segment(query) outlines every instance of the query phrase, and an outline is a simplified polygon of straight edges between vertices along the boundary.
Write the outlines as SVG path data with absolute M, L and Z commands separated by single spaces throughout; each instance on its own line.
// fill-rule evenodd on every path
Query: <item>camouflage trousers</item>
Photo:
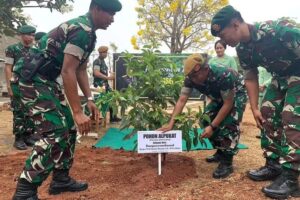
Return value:
M 208 138 L 214 147 L 222 152 L 227 155 L 234 155 L 238 153 L 238 149 L 237 146 L 239 141 L 240 135 L 240 129 L 239 125 L 242 119 L 247 99 L 246 93 L 241 94 L 235 97 L 235 101 L 232 109 L 222 122 L 217 130 L 213 134 L 211 138 Z M 218 102 L 213 100 L 205 107 L 204 112 L 206 114 L 210 117 L 211 121 L 215 118 L 221 108 L 223 103 Z M 209 126 L 204 122 L 203 122 L 204 126 Z
M 39 140 L 36 142 L 31 153 L 26 161 L 25 166 L 21 174 L 20 178 L 23 178 L 32 183 L 39 185 L 45 180 L 53 169 L 70 169 L 72 165 L 76 139 L 76 131 L 75 126 L 70 109 L 66 103 L 59 85 L 55 82 L 44 79 L 36 75 L 33 82 L 26 82 L 21 79 L 19 81 L 19 87 L 22 103 L 25 108 L 26 112 L 25 114 L 32 120 L 35 126 L 35 131 Z
M 27 117 L 25 116 L 24 112 L 24 108 L 21 101 L 19 89 L 18 82 L 11 82 L 11 86 L 13 94 L 13 96 L 11 99 L 11 104 L 13 115 L 13 134 L 14 134 L 16 138 L 22 138 L 27 137 L 32 134 L 34 133 L 34 127 L 31 120 Z
M 300 76 L 289 76 L 291 77 L 273 78 L 271 83 L 268 87 L 262 102 L 261 111 L 262 115 L 266 121 L 263 125 L 261 144 L 265 158 L 278 159 L 282 166 L 288 168 L 300 171 L 300 99 Z

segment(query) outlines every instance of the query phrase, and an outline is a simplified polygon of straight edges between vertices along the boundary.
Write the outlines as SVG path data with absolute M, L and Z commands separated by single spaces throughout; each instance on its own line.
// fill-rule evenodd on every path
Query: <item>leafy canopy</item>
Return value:
M 68 3 L 75 1 L 73 0 L 0 0 L 0 34 L 9 35 L 7 36 L 12 36 L 15 34 L 18 27 L 27 23 L 31 20 L 30 19 L 24 15 L 24 9 L 29 8 L 46 8 L 51 10 L 51 13 L 54 9 L 55 10 L 62 13 L 67 12 L 72 10 L 72 6 Z
M 138 14 L 138 19 L 137 24 L 140 29 L 135 37 L 134 35 L 131 41 L 134 48 L 138 50 L 138 43 L 145 44 L 151 44 L 155 46 L 162 43 L 166 45 L 170 50 L 171 53 L 180 53 L 187 49 L 203 49 L 213 38 L 210 34 L 210 23 L 213 16 L 218 10 L 228 4 L 228 0 L 138 0 L 138 6 L 136 10 Z

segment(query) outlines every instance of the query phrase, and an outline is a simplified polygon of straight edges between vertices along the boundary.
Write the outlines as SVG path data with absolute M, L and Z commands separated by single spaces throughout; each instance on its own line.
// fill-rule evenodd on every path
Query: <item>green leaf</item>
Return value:
M 186 141 L 187 152 L 188 151 L 190 151 L 191 147 L 191 141 Z
M 128 121 L 128 119 L 124 117 L 121 122 L 121 124 L 119 128 L 122 130 L 131 126 L 129 125 L 131 124 L 129 119 Z
M 203 114 L 202 117 L 202 119 L 208 123 L 211 123 L 211 119 L 210 118 L 207 114 Z
M 194 133 L 193 143 L 195 147 L 197 146 L 198 142 L 198 132 L 197 128 L 195 128 L 193 129 Z
M 137 142 L 134 146 L 133 151 L 136 151 L 137 149 Z M 136 140 L 135 139 L 135 141 L 136 141 Z
M 206 148 L 207 148 L 207 145 L 205 139 L 200 138 L 200 142 L 203 147 Z
M 131 131 L 132 132 L 124 136 L 123 140 L 131 139 L 137 132 L 137 131 L 138 130 L 134 129 Z

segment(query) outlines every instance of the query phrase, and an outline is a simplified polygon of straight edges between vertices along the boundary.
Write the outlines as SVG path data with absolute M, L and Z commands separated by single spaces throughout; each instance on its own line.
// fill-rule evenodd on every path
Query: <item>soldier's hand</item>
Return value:
M 166 125 L 164 125 L 164 126 L 156 130 L 159 131 L 166 132 L 172 130 L 173 126 L 170 124 Z
M 260 111 L 258 109 L 256 110 L 251 111 L 253 112 L 253 115 L 256 122 L 258 128 L 262 129 L 263 127 L 263 122 L 264 124 L 266 120 L 264 119 Z
M 200 137 L 200 139 L 206 138 L 210 138 L 213 134 L 213 130 L 211 126 L 207 126 L 204 130 Z
M 114 80 L 115 78 L 115 76 L 114 75 L 110 75 L 109 77 L 108 75 L 108 80 Z
M 93 101 L 88 101 L 87 103 L 87 107 L 92 114 L 92 119 L 93 119 L 95 120 L 99 118 L 99 110 Z
M 74 120 L 78 127 L 79 131 L 82 135 L 87 135 L 91 128 L 91 121 L 89 117 L 84 114 L 85 113 L 79 112 L 81 113 L 75 113 L 73 114 Z

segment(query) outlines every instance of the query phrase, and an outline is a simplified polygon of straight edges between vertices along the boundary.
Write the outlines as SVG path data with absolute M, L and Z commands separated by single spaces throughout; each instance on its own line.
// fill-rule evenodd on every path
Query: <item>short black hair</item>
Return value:
M 219 40 L 215 42 L 214 48 L 216 49 L 217 44 L 221 44 L 224 48 L 225 49 L 226 49 L 227 45 L 223 40 Z

